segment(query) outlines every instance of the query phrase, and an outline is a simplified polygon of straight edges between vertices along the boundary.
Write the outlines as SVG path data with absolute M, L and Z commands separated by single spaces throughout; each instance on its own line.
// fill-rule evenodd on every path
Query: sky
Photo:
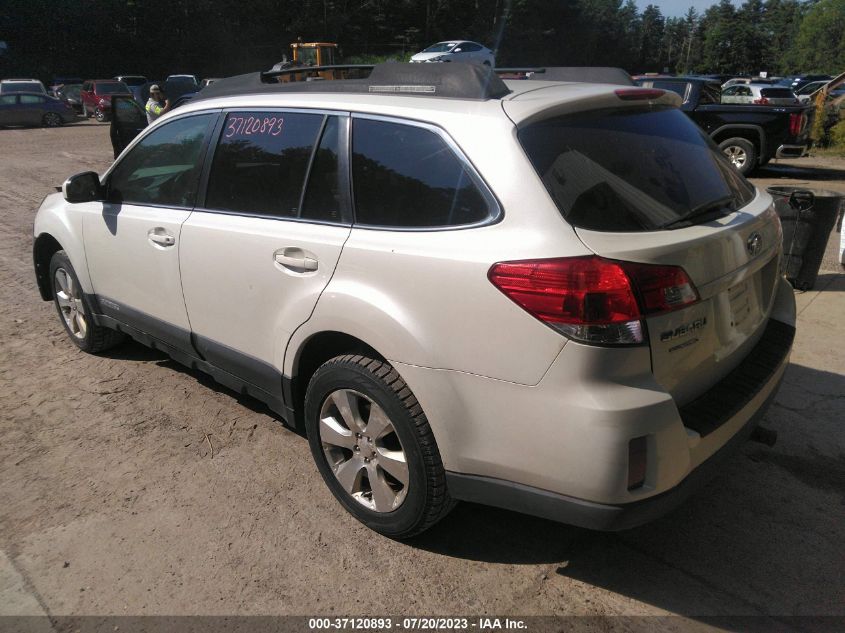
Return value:
M 638 7 L 642 10 L 649 4 L 653 4 L 661 9 L 662 14 L 666 17 L 674 17 L 683 16 L 692 5 L 695 9 L 700 13 L 713 4 L 717 4 L 719 0 L 636 0 Z M 732 0 L 736 6 L 741 4 L 740 0 Z

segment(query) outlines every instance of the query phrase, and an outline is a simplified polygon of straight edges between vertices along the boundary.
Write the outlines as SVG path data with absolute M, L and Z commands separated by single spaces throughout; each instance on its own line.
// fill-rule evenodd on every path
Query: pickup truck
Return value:
M 672 91 L 680 95 L 683 100 L 681 108 L 698 126 L 704 130 L 723 151 L 735 167 L 744 175 L 767 163 L 773 158 L 791 158 L 803 156 L 810 145 L 809 133 L 814 109 L 810 106 L 783 106 L 724 104 L 720 102 L 721 87 L 718 81 L 700 77 L 647 77 L 636 78 L 635 84 L 648 88 L 656 88 Z

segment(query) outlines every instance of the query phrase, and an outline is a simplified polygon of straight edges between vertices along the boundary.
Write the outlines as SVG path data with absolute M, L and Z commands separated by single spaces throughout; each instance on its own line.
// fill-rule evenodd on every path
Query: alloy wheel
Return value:
M 48 127 L 57 127 L 61 125 L 62 121 L 61 117 L 57 113 L 49 112 L 44 115 L 43 122 Z
M 724 153 L 732 164 L 738 169 L 741 169 L 746 163 L 748 158 L 746 152 L 742 147 L 736 146 L 729 146 L 724 149 Z
M 409 480 L 409 471 L 406 455 L 392 422 L 383 409 L 371 399 L 355 390 L 339 389 L 329 394 L 322 404 L 319 417 L 319 435 L 325 457 L 335 477 L 346 492 L 361 505 L 375 512 L 383 513 L 395 511 L 406 498 Z
M 87 318 L 80 292 L 72 277 L 65 269 L 60 267 L 56 269 L 54 276 L 54 286 L 56 299 L 68 330 L 74 337 L 81 340 L 85 338 L 88 330 Z

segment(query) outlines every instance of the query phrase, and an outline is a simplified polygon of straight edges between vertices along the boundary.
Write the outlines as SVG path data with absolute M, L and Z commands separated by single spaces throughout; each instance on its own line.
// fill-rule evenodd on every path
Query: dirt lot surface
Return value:
M 749 443 L 727 465 L 721 475 L 678 511 L 650 525 L 618 534 L 596 533 L 504 511 L 464 503 L 432 531 L 409 542 L 394 542 L 372 533 L 348 516 L 331 497 L 313 464 L 304 438 L 284 428 L 261 404 L 220 387 L 200 373 L 184 370 L 163 355 L 131 342 L 100 357 L 82 354 L 66 339 L 52 304 L 39 300 L 31 260 L 33 214 L 42 198 L 71 173 L 106 169 L 111 157 L 107 126 L 85 122 L 58 129 L 0 130 L 0 614 L 415 614 L 766 615 L 781 623 L 786 615 L 845 615 L 845 400 L 845 277 L 833 258 L 833 240 L 817 290 L 797 295 L 801 314 L 796 345 L 784 385 L 765 423 L 781 435 L 775 448 Z M 775 164 L 760 173 L 757 183 L 804 183 L 845 192 L 845 159 L 806 159 Z M 694 623 L 677 621 L 677 631 Z

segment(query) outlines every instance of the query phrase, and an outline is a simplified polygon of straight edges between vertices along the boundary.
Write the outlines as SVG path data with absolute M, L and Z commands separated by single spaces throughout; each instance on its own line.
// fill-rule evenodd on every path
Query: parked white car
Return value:
M 451 40 L 437 43 L 412 56 L 410 62 L 415 63 L 442 62 L 465 62 L 478 63 L 495 67 L 495 56 L 492 50 L 478 43 L 464 40 Z
M 768 84 L 736 84 L 721 91 L 721 103 L 728 104 L 753 104 L 757 105 L 788 106 L 799 105 L 799 100 L 790 88 Z
M 101 177 L 90 171 L 72 177 L 44 200 L 35 218 L 34 264 L 41 297 L 53 302 L 71 342 L 86 352 L 99 353 L 130 336 L 242 393 L 263 400 L 291 425 L 305 429 L 316 467 L 341 505 L 370 528 L 397 539 L 421 532 L 447 513 L 456 499 L 491 504 L 595 529 L 618 529 L 643 523 L 679 504 L 753 431 L 776 392 L 789 360 L 795 321 L 793 290 L 780 274 L 782 232 L 770 196 L 742 178 L 681 110 L 675 93 L 632 86 L 528 80 L 505 82 L 479 64 L 383 64 L 364 80 L 275 83 L 275 75 L 250 75 L 221 80 L 144 130 Z

